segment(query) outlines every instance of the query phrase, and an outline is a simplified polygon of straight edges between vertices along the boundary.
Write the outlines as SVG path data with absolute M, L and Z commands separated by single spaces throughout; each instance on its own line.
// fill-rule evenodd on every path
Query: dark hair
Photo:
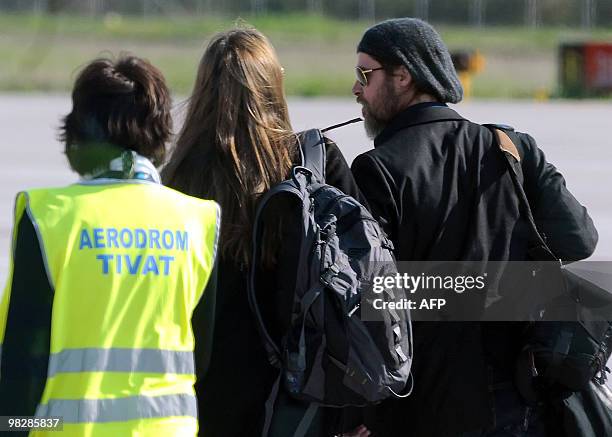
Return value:
M 165 184 L 193 196 L 212 199 L 220 204 L 223 214 L 220 239 L 221 255 L 235 258 L 244 265 L 249 265 L 251 254 L 251 237 L 256 205 L 261 195 L 274 185 L 287 177 L 291 169 L 293 155 L 297 152 L 283 89 L 283 73 L 272 45 L 264 35 L 252 28 L 240 28 L 217 34 L 212 38 L 201 60 L 193 92 L 190 98 L 184 125 L 178 137 L 175 150 L 162 175 Z M 273 262 L 272 243 L 262 249 L 262 259 L 267 263 Z M 275 240 L 281 234 L 272 232 L 267 241 Z
M 64 142 L 67 155 L 74 150 L 103 144 L 112 145 L 120 149 L 129 149 L 135 151 L 158 165 L 164 161 L 166 153 L 166 145 L 172 133 L 171 98 L 162 73 L 147 61 L 134 56 L 121 55 L 117 61 L 106 58 L 99 58 L 88 64 L 79 74 L 76 80 L 72 94 L 72 110 L 63 120 L 60 130 L 60 140 Z M 75 164 L 71 158 L 71 166 L 82 175 L 87 169 L 75 168 Z

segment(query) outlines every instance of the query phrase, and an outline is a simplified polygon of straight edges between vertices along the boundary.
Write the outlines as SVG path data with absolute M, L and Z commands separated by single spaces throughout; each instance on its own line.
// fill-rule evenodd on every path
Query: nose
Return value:
M 352 93 L 356 96 L 358 97 L 362 92 L 362 87 L 360 83 L 359 83 L 356 79 L 352 88 Z

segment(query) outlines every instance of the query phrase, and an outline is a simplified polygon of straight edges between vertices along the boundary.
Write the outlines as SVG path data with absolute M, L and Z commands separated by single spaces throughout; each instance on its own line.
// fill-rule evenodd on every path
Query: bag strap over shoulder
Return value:
M 506 132 L 500 129 L 496 128 L 492 130 L 497 136 L 498 141 L 500 149 L 506 154 L 510 154 L 514 158 L 517 163 L 521 162 L 520 154 L 516 146 L 512 140 Z
M 533 215 L 528 199 L 519 178 L 523 179 L 520 154 L 516 145 L 509 135 L 503 130 L 494 125 L 483 125 L 492 132 L 496 146 L 502 154 L 515 189 L 518 198 L 522 216 L 526 220 L 529 227 L 530 235 L 530 240 L 535 244 L 529 251 L 537 251 L 534 258 L 544 261 L 558 261 L 558 259 L 549 248 L 544 239 L 538 230 Z
M 314 179 L 321 183 L 325 182 L 326 151 L 325 146 L 325 141 L 321 130 L 317 129 L 311 129 L 300 133 L 298 136 L 301 156 L 302 158 L 302 166 L 307 168 L 312 172 Z
M 260 200 L 256 211 L 253 228 L 252 243 L 252 256 L 247 287 L 247 294 L 251 310 L 255 318 L 257 328 L 262 339 L 269 363 L 277 368 L 281 368 L 281 356 L 280 349 L 270 335 L 266 327 L 256 299 L 256 273 L 260 260 L 262 225 L 262 218 L 263 212 L 268 203 L 277 195 L 288 194 L 301 198 L 302 194 L 301 190 L 309 180 L 325 181 L 325 143 L 322 133 L 319 129 L 311 129 L 298 134 L 302 165 L 294 167 L 290 180 L 275 186 L 266 192 Z

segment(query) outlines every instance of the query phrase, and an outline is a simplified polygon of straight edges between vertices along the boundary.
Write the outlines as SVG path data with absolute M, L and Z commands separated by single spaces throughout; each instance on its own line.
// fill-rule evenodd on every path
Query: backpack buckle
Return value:
M 394 246 L 392 242 L 387 236 L 383 236 L 381 243 L 381 246 L 393 252 L 395 250 Z
M 294 166 L 292 170 L 292 179 L 294 182 L 299 187 L 304 187 L 303 183 L 300 183 L 300 179 L 299 177 L 300 173 L 304 178 L 305 176 L 307 183 L 311 183 L 313 179 L 313 174 L 311 170 L 305 167 L 301 166 Z
M 321 282 L 326 286 L 329 286 L 334 277 L 336 277 L 340 271 L 339 267 L 335 264 L 334 264 L 327 269 L 326 269 L 320 277 Z
M 328 240 L 331 237 L 336 234 L 336 217 L 332 215 L 330 216 L 334 219 L 328 222 L 324 227 L 320 229 L 319 234 L 320 232 L 320 239 L 324 241 Z M 324 218 L 327 219 L 327 217 Z

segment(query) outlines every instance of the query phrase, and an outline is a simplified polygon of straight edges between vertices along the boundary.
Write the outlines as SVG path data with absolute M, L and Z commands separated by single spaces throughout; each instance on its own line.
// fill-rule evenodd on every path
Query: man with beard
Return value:
M 374 149 L 357 157 L 352 166 L 355 177 L 373 212 L 394 243 L 398 261 L 493 261 L 526 260 L 528 240 L 526 222 L 520 216 L 519 203 L 502 155 L 498 150 L 491 130 L 463 118 L 445 103 L 459 103 L 463 92 L 448 51 L 438 34 L 429 24 L 417 19 L 404 18 L 384 21 L 366 31 L 357 48 L 357 80 L 352 90 L 362 108 L 367 133 L 374 141 Z M 515 365 L 521 349 L 521 324 L 472 322 L 415 322 L 414 392 L 406 400 L 387 400 L 367 414 L 366 425 L 378 436 L 436 437 L 441 436 L 544 436 L 542 409 L 526 405 L 514 383 Z M 582 259 L 592 255 L 597 241 L 597 233 L 586 210 L 567 190 L 563 176 L 550 164 L 530 136 L 501 126 L 516 143 L 524 177 L 524 186 L 537 224 L 556 256 L 566 261 Z

